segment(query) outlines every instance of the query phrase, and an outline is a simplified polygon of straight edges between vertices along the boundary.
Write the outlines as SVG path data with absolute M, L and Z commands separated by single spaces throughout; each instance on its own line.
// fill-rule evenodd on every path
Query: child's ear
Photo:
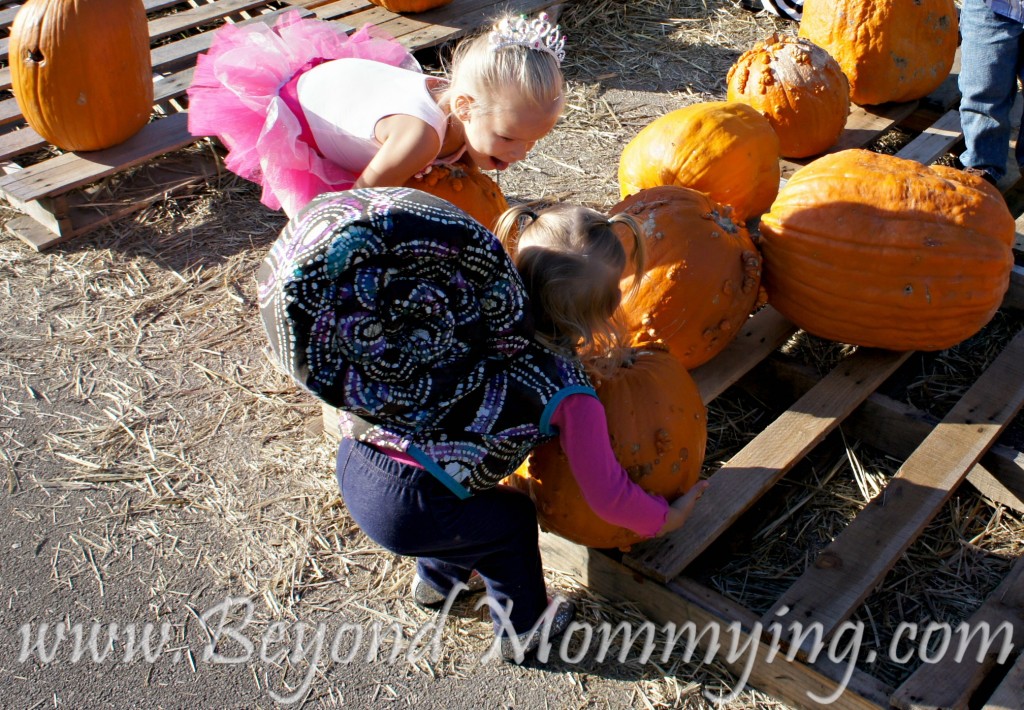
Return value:
M 452 110 L 454 114 L 460 121 L 465 122 L 469 121 L 472 109 L 473 98 L 464 94 L 459 94 L 454 97 L 452 101 Z

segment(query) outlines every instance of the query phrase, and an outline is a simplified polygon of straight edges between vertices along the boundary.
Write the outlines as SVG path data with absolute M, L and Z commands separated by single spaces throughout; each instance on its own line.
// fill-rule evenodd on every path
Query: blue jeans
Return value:
M 961 69 L 958 82 L 961 93 L 960 115 L 966 147 L 960 158 L 962 165 L 985 170 L 998 180 L 1005 176 L 1011 132 L 1010 114 L 1017 92 L 1017 78 L 1022 75 L 1024 41 L 1024 24 L 996 14 L 981 0 L 964 0 L 961 13 Z M 1019 166 L 1024 160 L 1024 136 L 1019 133 L 1016 149 L 1016 158 Z
M 372 447 L 344 438 L 337 454 L 337 477 L 343 500 L 354 521 L 369 538 L 394 553 L 418 558 L 417 570 L 423 580 L 445 596 L 457 582 L 465 582 L 475 569 L 485 581 L 489 595 L 503 608 L 513 601 L 509 621 L 519 634 L 529 631 L 548 606 L 539 547 L 536 509 L 527 494 L 502 485 L 461 500 L 425 470 L 399 463 Z M 492 614 L 497 632 L 501 622 Z

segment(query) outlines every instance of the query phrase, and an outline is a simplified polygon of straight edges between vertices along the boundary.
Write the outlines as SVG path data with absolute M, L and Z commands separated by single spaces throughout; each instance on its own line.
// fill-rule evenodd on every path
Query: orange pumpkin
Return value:
M 942 350 L 970 337 L 989 321 L 1002 302 L 1013 263 L 1014 220 L 998 190 L 982 179 L 945 166 L 927 167 L 917 162 L 854 148 L 819 158 L 793 174 L 760 224 L 765 286 L 770 304 L 803 329 L 815 335 L 840 342 L 896 350 Z
M 421 12 L 449 4 L 453 0 L 369 0 L 374 4 L 382 7 L 394 13 L 416 13 Z
M 958 13 L 953 0 L 813 0 L 805 0 L 799 34 L 826 50 L 838 63 L 849 80 L 852 102 L 863 105 L 908 101 L 926 96 L 940 85 L 950 73 L 958 43 Z
M 643 349 L 635 351 L 633 359 L 597 386 L 597 393 L 606 410 L 614 454 L 633 480 L 649 492 L 673 500 L 689 490 L 699 478 L 704 456 L 707 436 L 706 411 L 695 383 L 681 363 L 669 353 L 662 350 Z M 545 529 L 582 545 L 600 548 L 627 547 L 642 539 L 632 531 L 609 524 L 595 514 L 586 503 L 558 442 L 554 440 L 537 447 L 518 472 L 506 481 L 530 494 L 537 507 L 540 524 Z
M 806 39 L 785 35 L 774 34 L 742 54 L 727 75 L 727 100 L 748 104 L 767 118 L 779 138 L 780 156 L 792 158 L 803 158 L 821 153 L 836 143 L 845 126 L 850 109 L 849 84 L 837 62 L 824 50 Z
M 704 191 L 715 201 L 732 207 L 736 218 L 743 220 L 757 216 L 768 209 L 777 193 L 780 175 L 778 138 L 767 119 L 744 103 L 719 101 L 694 104 L 663 115 L 644 127 L 625 147 L 620 157 L 618 177 L 621 197 L 626 197 L 643 189 L 666 185 L 676 185 Z
M 761 274 L 761 258 L 745 226 L 730 219 L 725 210 L 699 191 L 675 186 L 662 186 L 637 192 L 611 209 L 612 214 L 623 212 L 635 217 L 643 231 L 646 250 L 647 270 L 637 291 L 623 304 L 629 330 L 636 341 L 661 341 L 688 368 L 693 368 L 711 359 L 737 335 L 757 301 Z M 631 293 L 633 276 L 627 275 L 622 281 L 622 293 Z
M 404 186 L 421 190 L 451 202 L 493 232 L 496 226 L 498 218 L 509 206 L 505 197 L 497 184 L 476 167 L 462 163 L 434 166 L 423 176 L 411 178 Z
M 66 150 L 83 151 L 103 149 L 123 142 L 140 130 L 149 120 L 154 99 L 147 17 L 141 0 L 28 0 L 15 15 L 9 38 L 9 55 L 12 90 L 27 124 L 53 145 Z

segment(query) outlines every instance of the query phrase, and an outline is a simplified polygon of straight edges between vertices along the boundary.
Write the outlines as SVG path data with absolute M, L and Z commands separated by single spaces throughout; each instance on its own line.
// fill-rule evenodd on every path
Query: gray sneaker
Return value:
M 503 659 L 517 664 L 536 651 L 540 643 L 544 629 L 543 625 L 536 630 L 518 635 L 515 642 L 510 637 L 503 637 L 500 642 L 500 651 Z M 548 637 L 549 642 L 562 635 L 574 618 L 576 610 L 573 602 L 561 598 L 552 620 Z M 517 655 L 517 651 L 523 655 Z
M 411 591 L 415 603 L 424 609 L 440 609 L 448 597 L 436 590 L 422 579 L 417 572 L 412 580 Z M 469 589 L 461 590 L 456 599 L 482 591 L 485 587 L 484 579 L 474 570 L 466 583 Z

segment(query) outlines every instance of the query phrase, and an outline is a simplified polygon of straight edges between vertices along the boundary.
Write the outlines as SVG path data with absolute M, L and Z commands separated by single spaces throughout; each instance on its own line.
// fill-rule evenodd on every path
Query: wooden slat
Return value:
M 684 526 L 664 537 L 638 544 L 624 559 L 627 565 L 656 579 L 666 581 L 676 576 L 815 446 L 879 386 L 910 354 L 862 348 L 846 359 L 711 476 L 709 487 Z
M 784 624 L 796 620 L 806 628 L 811 624 L 818 624 L 825 635 L 831 634 L 865 598 L 911 544 L 1024 403 L 1024 331 L 1021 331 L 977 380 L 931 434 L 905 462 L 880 495 L 870 502 L 781 597 L 764 618 Z
M 902 710 L 939 710 L 943 708 L 966 708 L 973 694 L 996 665 L 1005 640 L 1013 650 L 1019 648 L 1024 637 L 1024 558 L 1019 558 L 1002 582 L 975 613 L 964 623 L 964 627 L 978 634 L 969 643 L 961 646 L 957 637 L 938 662 L 923 664 L 898 688 L 891 698 L 893 706 Z M 985 642 L 983 631 L 994 633 L 1009 623 L 1009 637 L 1004 630 L 992 641 Z
M 27 202 L 63 193 L 146 161 L 161 154 L 186 146 L 196 140 L 187 131 L 187 114 L 179 113 L 150 123 L 126 142 L 105 150 L 82 153 L 67 153 L 0 178 L 0 191 L 22 201 Z
M 894 399 L 875 391 L 842 424 L 843 434 L 863 441 L 884 453 L 902 460 L 908 458 L 939 423 L 939 419 L 906 403 Z M 968 483 L 995 502 L 1024 514 L 1024 454 L 1008 446 L 995 444 L 986 453 L 979 464 L 973 467 L 967 477 Z M 762 361 L 750 374 L 739 381 L 737 386 L 763 401 L 794 401 L 812 388 L 821 379 L 813 369 L 774 354 Z
M 226 17 L 244 11 L 267 6 L 267 0 L 219 0 L 184 11 L 167 15 L 149 21 L 149 33 L 151 43 L 170 36 L 205 25 L 211 24 Z
M 1016 265 L 1012 267 L 1010 275 L 1010 282 L 1008 290 L 1004 297 L 1002 307 L 1017 310 L 1024 310 L 1024 267 Z
M 1024 653 L 1021 653 L 1008 673 L 990 697 L 984 706 L 983 710 L 1024 710 Z
M 143 4 L 148 15 L 180 4 L 185 4 L 186 0 L 144 0 Z M 0 30 L 7 30 L 13 22 L 17 12 L 21 9 L 20 5 L 16 7 L 11 7 L 0 10 Z
M 710 361 L 694 369 L 691 373 L 706 404 L 722 393 L 769 354 L 779 348 L 797 328 L 776 310 L 769 305 L 750 318 L 734 340 Z
M 863 107 L 854 105 L 848 118 L 843 132 L 837 142 L 822 155 L 829 154 L 852 148 L 863 148 L 894 126 L 906 119 L 917 109 L 918 102 L 912 102 L 884 104 L 879 106 Z M 821 155 L 805 159 L 780 161 L 783 177 L 787 177 L 797 170 Z
M 958 142 L 962 139 L 959 110 L 953 110 L 946 113 L 899 151 L 897 157 L 914 160 L 927 165 L 944 155 Z
M 820 710 L 822 703 L 814 701 L 811 696 L 829 697 L 839 689 L 844 669 L 824 658 L 812 665 L 787 661 L 782 654 L 769 661 L 770 645 L 747 634 L 757 619 L 751 612 L 709 589 L 683 578 L 664 585 L 637 575 L 602 552 L 584 548 L 548 533 L 541 533 L 541 550 L 546 567 L 569 574 L 589 589 L 609 599 L 629 604 L 639 609 L 647 620 L 662 627 L 671 621 L 679 631 L 688 622 L 694 624 L 698 633 L 706 629 L 718 629 L 723 647 L 714 659 L 724 664 L 739 678 L 743 675 L 743 664 L 751 655 L 744 652 L 742 660 L 730 662 L 727 649 L 735 632 L 738 648 L 755 651 L 749 675 L 750 684 L 763 691 L 784 700 L 793 707 Z M 887 699 L 893 689 L 860 670 L 852 669 L 852 673 L 845 691 L 828 707 L 832 710 L 877 710 L 888 707 Z M 675 646 L 685 648 L 685 635 Z M 695 659 L 704 657 L 698 652 L 694 652 Z

